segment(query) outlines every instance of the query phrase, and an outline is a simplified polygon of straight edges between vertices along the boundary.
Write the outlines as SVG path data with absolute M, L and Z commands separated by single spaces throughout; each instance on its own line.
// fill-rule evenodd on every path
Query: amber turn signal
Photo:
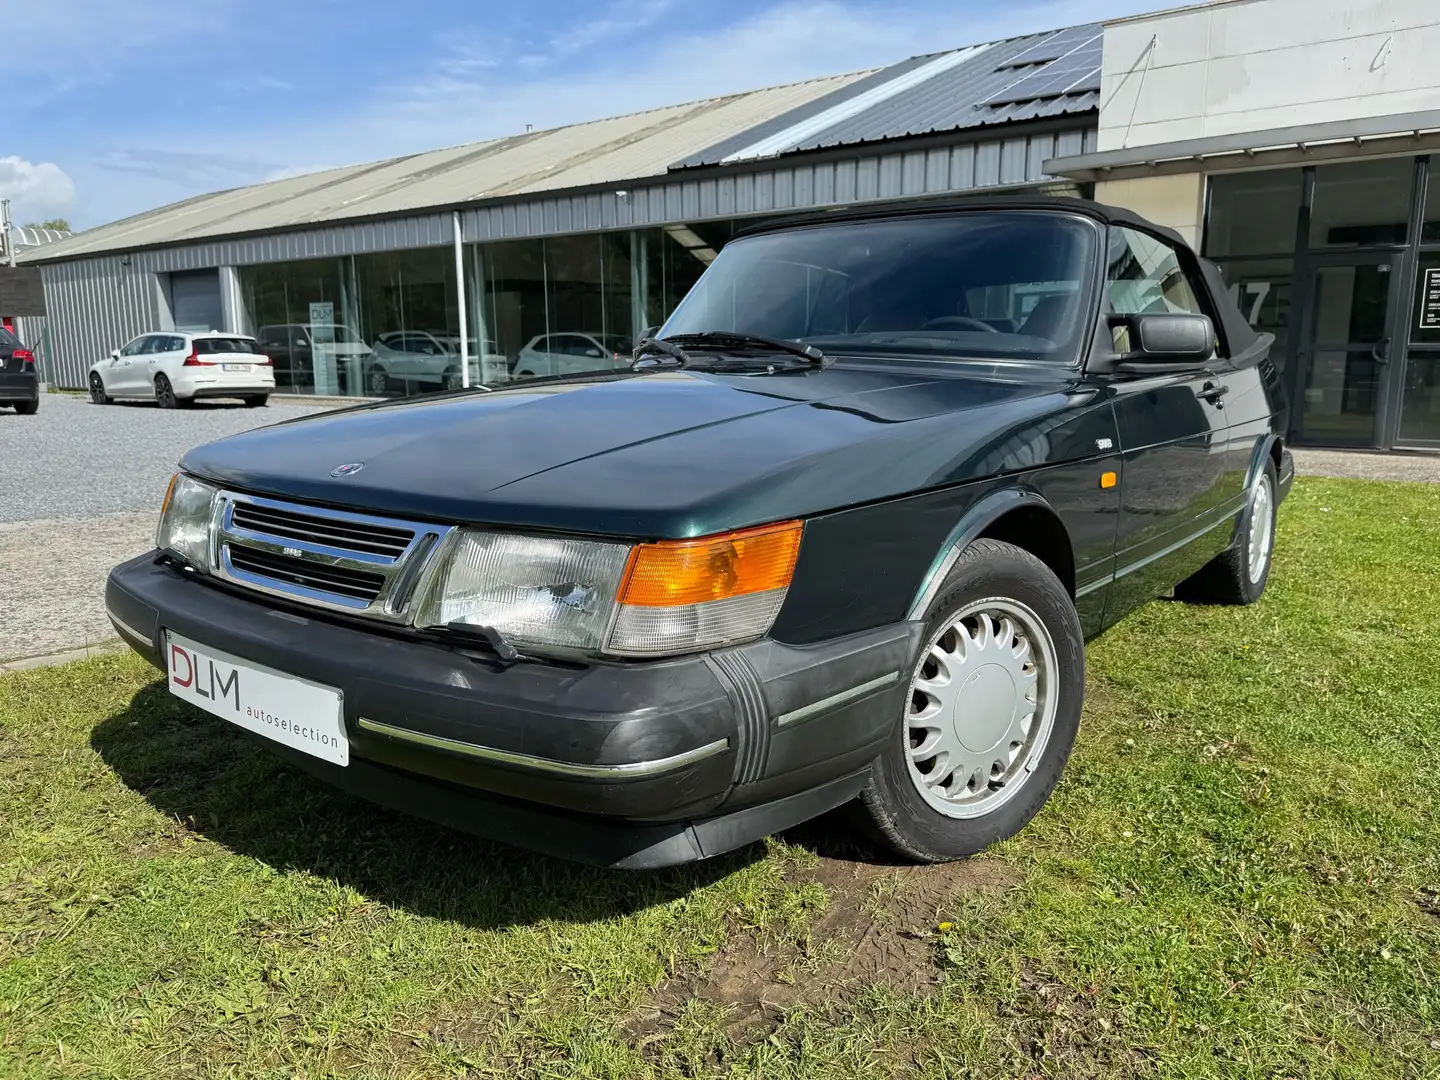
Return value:
M 1112 471 L 1107 471 L 1102 474 L 1100 480 L 1100 486 L 1104 489 L 1110 489 L 1115 487 L 1119 481 L 1116 473 Z
M 799 520 L 692 540 L 662 542 L 634 547 L 616 598 L 621 604 L 642 607 L 670 607 L 683 606 L 786 588 L 791 581 L 804 527 Z
M 180 473 L 173 473 L 165 494 L 160 512 L 162 517 L 168 511 L 175 489 Z

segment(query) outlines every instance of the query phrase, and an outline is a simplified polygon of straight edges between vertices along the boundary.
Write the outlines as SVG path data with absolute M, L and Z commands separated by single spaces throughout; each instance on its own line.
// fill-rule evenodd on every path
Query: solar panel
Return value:
M 1072 49 L 1096 34 L 1095 26 L 1086 25 L 1064 29 L 1042 36 L 1040 40 L 1032 44 L 998 66 L 995 70 L 1004 71 L 1053 61 L 1065 55 Z
M 1099 88 L 1102 56 L 1102 45 L 1100 35 L 1094 35 L 1091 39 L 1073 43 L 1066 53 L 1041 67 L 1023 73 L 1017 72 L 1018 78 L 986 99 L 980 104 L 994 106 L 1057 97 L 1069 93 L 1078 93 Z

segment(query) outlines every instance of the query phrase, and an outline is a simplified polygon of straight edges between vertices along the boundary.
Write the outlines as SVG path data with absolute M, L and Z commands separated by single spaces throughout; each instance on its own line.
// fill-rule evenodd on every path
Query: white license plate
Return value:
M 340 691 L 253 663 L 166 631 L 166 663 L 170 693 L 215 715 L 275 741 L 342 766 L 348 765 L 348 744 L 343 721 L 343 699 Z
M 250 372 L 253 365 L 246 363 L 224 363 L 223 370 L 227 372 Z

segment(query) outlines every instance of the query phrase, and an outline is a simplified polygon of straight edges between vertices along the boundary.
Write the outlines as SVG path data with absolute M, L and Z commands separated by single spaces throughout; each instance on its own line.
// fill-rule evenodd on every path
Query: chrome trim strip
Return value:
M 776 717 L 777 726 L 784 727 L 803 722 L 831 709 L 859 699 L 870 693 L 898 682 L 900 678 L 900 672 L 889 673 Z
M 153 647 L 154 639 L 148 636 L 115 614 L 112 610 L 107 607 L 106 612 L 107 616 L 118 631 L 140 643 Z
M 1124 567 L 1117 569 L 1112 580 L 1117 580 L 1177 551 L 1227 523 L 1233 523 L 1233 517 L 1240 511 L 1236 510 L 1227 513 L 1216 521 L 1202 528 L 1196 532 L 1156 552 L 1150 554 Z
M 361 730 L 432 748 L 502 764 L 560 775 L 591 779 L 630 779 L 651 777 L 679 769 L 729 750 L 730 739 L 723 738 L 697 748 L 664 758 L 645 761 L 610 765 L 590 765 L 547 758 L 503 750 L 425 734 L 360 717 L 357 724 Z
M 1114 573 L 1103 575 L 1097 580 L 1086 585 L 1077 588 L 1075 594 L 1077 600 L 1111 584 L 1114 579 Z

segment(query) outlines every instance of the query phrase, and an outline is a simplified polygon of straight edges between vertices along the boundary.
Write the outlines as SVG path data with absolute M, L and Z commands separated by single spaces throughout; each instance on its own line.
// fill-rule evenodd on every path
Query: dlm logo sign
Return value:
M 171 642 L 170 673 L 173 685 L 215 702 L 224 701 L 228 702 L 233 691 L 235 712 L 241 712 L 240 698 L 239 670 L 233 667 L 228 669 L 228 675 L 217 674 L 217 667 L 213 660 L 193 656 L 178 644 Z M 197 671 L 197 663 L 203 661 Z

